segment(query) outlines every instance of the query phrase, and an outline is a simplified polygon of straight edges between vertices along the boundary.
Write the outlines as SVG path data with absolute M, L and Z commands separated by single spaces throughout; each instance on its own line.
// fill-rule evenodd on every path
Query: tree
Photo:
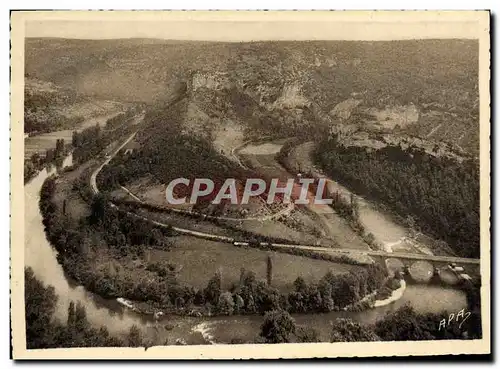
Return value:
M 408 228 L 408 234 L 410 238 L 415 237 L 416 233 L 416 223 L 414 217 L 413 217 L 410 215 L 408 215 L 405 220 L 405 222 Z
M 255 287 L 254 297 L 257 308 L 261 313 L 268 311 L 280 309 L 280 293 L 275 289 L 267 285 L 262 281 L 258 281 Z
M 293 284 L 296 292 L 303 293 L 306 291 L 307 287 L 307 285 L 303 277 L 302 276 L 298 276 L 300 277 L 297 277 Z
M 91 206 L 91 212 L 90 219 L 92 224 L 96 224 L 103 220 L 104 218 L 107 204 L 107 200 L 103 194 L 99 193 L 93 198 Z
M 273 310 L 265 314 L 264 321 L 261 327 L 261 331 L 260 335 L 264 338 L 267 343 L 285 343 L 290 342 L 291 335 L 295 333 L 296 329 L 295 321 L 288 312 L 281 310 Z
M 81 137 L 79 133 L 77 131 L 73 131 L 72 136 L 72 146 L 75 147 L 75 148 L 80 146 L 81 144 Z
M 55 156 L 54 155 L 54 149 L 48 149 L 46 150 L 45 161 L 47 164 L 52 162 L 53 161 Z
M 321 341 L 318 333 L 314 328 L 306 327 L 304 328 L 298 328 L 296 333 L 297 339 L 299 342 L 308 343 L 315 342 L 319 342 Z
M 267 269 L 266 271 L 267 283 L 270 287 L 272 283 L 273 269 L 273 264 L 272 260 L 271 255 L 268 255 L 267 258 Z
M 332 295 L 332 286 L 329 279 L 327 279 L 334 276 L 330 274 L 330 277 L 329 275 L 325 275 L 319 282 L 318 286 L 318 290 L 321 295 L 322 301 L 322 310 L 325 312 L 329 312 L 333 310 L 334 308 L 334 301 Z
M 75 305 L 74 301 L 71 301 L 68 308 L 68 317 L 66 329 L 62 336 L 60 340 L 64 345 L 68 345 L 76 347 L 83 346 L 93 346 L 93 342 L 97 339 L 88 322 L 86 316 L 86 312 L 84 306 L 79 302 Z
M 24 179 L 25 183 L 31 179 L 36 173 L 35 165 L 31 162 L 29 161 L 25 161 L 24 164 Z
M 416 340 L 424 340 L 435 339 L 435 337 L 425 330 L 421 324 L 421 316 L 419 316 L 411 306 L 405 305 L 396 311 L 388 314 L 385 318 L 377 322 L 375 326 L 375 332 L 383 341 Z
M 195 293 L 194 297 L 194 301 L 193 301 L 195 305 L 204 305 L 205 303 L 205 298 L 204 294 L 202 290 L 197 290 Z
M 245 268 L 241 267 L 240 271 L 239 286 L 241 288 L 243 286 L 245 278 L 245 274 L 246 274 Z
M 30 159 L 32 164 L 36 167 L 37 166 L 40 164 L 40 159 L 41 159 L 39 154 L 35 152 L 35 153 L 32 154 Z
M 69 326 L 73 326 L 75 322 L 75 305 L 73 301 L 70 301 L 70 303 L 68 309 L 68 314 L 67 325 Z
M 133 325 L 130 329 L 128 334 L 127 337 L 127 346 L 130 347 L 137 347 L 144 346 L 142 334 L 139 328 L 135 325 Z
M 353 342 L 376 341 L 380 341 L 380 338 L 374 333 L 370 327 L 363 326 L 356 322 L 354 322 L 350 319 L 339 318 L 332 326 L 331 342 Z
M 58 157 L 62 155 L 64 151 L 64 139 L 57 139 L 56 141 L 55 156 Z
M 232 294 L 229 292 L 224 292 L 220 294 L 217 306 L 217 310 L 222 314 L 227 315 L 232 315 L 234 311 L 235 303 L 233 299 Z
M 349 273 L 338 276 L 333 286 L 333 290 L 332 294 L 338 306 L 343 307 L 355 302 L 359 299 L 359 285 L 356 277 L 352 273 Z
M 304 302 L 304 297 L 301 292 L 292 291 L 288 296 L 288 300 L 290 307 L 290 311 L 293 313 L 303 313 L 306 311 L 305 300 Z
M 256 281 L 256 277 L 254 272 L 253 271 L 249 271 L 245 273 L 243 280 L 243 286 L 249 287 L 251 288 L 255 285 Z
M 250 294 L 248 297 L 247 303 L 246 306 L 246 311 L 251 314 L 255 313 L 257 310 L 257 308 L 254 300 L 253 295 Z
M 53 338 L 51 330 L 52 324 L 52 318 L 57 302 L 57 296 L 52 286 L 46 287 L 34 276 L 34 271 L 30 268 L 25 268 L 25 309 L 27 349 L 38 348 L 46 348 L 52 346 Z
M 312 289 L 311 294 L 311 304 L 310 309 L 314 311 L 320 310 L 322 309 L 323 303 L 321 295 L 319 291 L 315 288 L 316 289 Z
M 367 292 L 371 293 L 380 287 L 383 283 L 388 274 L 387 269 L 377 263 L 375 263 L 367 266 L 365 269 L 367 272 Z
M 243 310 L 244 306 L 244 301 L 242 297 L 239 294 L 235 294 L 233 298 L 234 302 L 234 312 L 237 314 L 241 312 Z
M 205 300 L 213 305 L 217 305 L 219 297 L 221 293 L 221 278 L 219 273 L 215 273 L 215 275 L 209 280 L 206 288 L 205 289 Z
M 78 301 L 75 308 L 75 328 L 78 330 L 83 330 L 88 328 L 89 327 L 89 323 L 87 319 L 85 307 Z

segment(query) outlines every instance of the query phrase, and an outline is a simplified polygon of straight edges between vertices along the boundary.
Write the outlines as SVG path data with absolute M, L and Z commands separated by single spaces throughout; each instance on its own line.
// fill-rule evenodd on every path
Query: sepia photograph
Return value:
M 360 357 L 462 354 L 490 354 L 490 14 L 486 11 L 15 11 L 11 13 L 11 318 L 13 359 L 149 359 L 214 359 Z

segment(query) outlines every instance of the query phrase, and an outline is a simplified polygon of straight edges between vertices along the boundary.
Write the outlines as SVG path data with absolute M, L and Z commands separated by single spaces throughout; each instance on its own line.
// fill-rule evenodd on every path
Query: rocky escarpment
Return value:
M 225 88 L 229 88 L 231 84 L 230 80 L 227 73 L 219 72 L 208 72 L 201 71 L 193 73 L 191 77 L 190 84 L 190 88 L 194 93 L 201 88 L 206 88 L 212 90 L 221 90 Z
M 227 133 L 238 140 L 256 138 L 263 135 L 283 136 L 284 137 L 298 135 L 312 131 L 306 127 L 318 126 L 318 122 L 322 122 L 326 114 L 318 111 L 317 107 L 304 95 L 301 84 L 296 81 L 289 82 L 283 81 L 272 88 L 267 80 L 250 86 L 244 84 L 243 80 L 234 76 L 230 78 L 227 73 L 215 71 L 216 72 L 197 71 L 193 72 L 188 83 L 188 113 L 184 124 L 191 132 L 196 133 L 203 131 L 206 137 L 211 137 L 211 141 L 217 141 L 221 134 Z M 270 95 L 275 96 L 271 101 L 267 101 Z M 208 136 L 209 130 L 213 136 Z
M 331 110 L 329 114 L 342 120 L 348 120 L 357 106 L 362 103 L 362 100 L 350 98 L 348 99 L 343 101 L 339 103 Z
M 272 120 L 298 127 L 307 126 L 309 117 L 322 123 L 330 121 L 345 124 L 358 124 L 361 128 L 388 131 L 394 130 L 434 139 L 457 143 L 467 151 L 478 151 L 479 127 L 477 68 L 478 42 L 473 40 L 424 40 L 380 42 L 357 42 L 335 41 L 222 43 L 145 40 L 101 40 L 27 39 L 26 44 L 26 71 L 31 77 L 57 84 L 94 97 L 124 101 L 152 103 L 168 100 L 175 80 L 194 75 L 191 91 L 207 89 L 213 92 L 229 93 L 249 105 L 265 109 Z M 259 111 L 255 115 L 266 125 L 270 124 Z M 353 110 L 350 106 L 353 100 L 363 100 Z M 246 109 L 236 102 L 238 114 Z
M 281 109 L 300 108 L 309 107 L 311 104 L 307 98 L 303 94 L 301 90 L 301 86 L 297 83 L 290 83 L 284 85 L 280 95 L 274 102 L 271 106 L 272 109 Z

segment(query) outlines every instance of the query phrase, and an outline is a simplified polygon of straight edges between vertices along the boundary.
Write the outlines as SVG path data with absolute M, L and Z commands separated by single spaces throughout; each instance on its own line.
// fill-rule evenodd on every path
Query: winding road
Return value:
M 118 153 L 124 147 L 134 138 L 137 132 L 138 131 L 136 131 L 127 138 L 111 155 L 107 156 L 106 160 L 92 173 L 90 181 L 91 187 L 94 193 L 94 194 L 98 194 L 99 190 L 97 186 L 97 176 L 104 166 L 106 166 Z

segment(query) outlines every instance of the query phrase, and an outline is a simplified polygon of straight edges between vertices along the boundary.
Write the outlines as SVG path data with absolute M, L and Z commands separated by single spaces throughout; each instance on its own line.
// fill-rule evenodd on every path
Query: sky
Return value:
M 267 16 L 260 18 L 254 14 L 248 17 L 243 14 L 227 13 L 225 18 L 218 14 L 189 14 L 189 12 L 172 12 L 177 14 L 155 13 L 125 13 L 121 15 L 116 12 L 88 12 L 44 13 L 39 12 L 26 20 L 24 33 L 28 37 L 51 37 L 93 39 L 138 38 L 156 38 L 178 40 L 245 41 L 268 40 L 383 40 L 439 38 L 478 38 L 479 28 L 477 21 L 471 18 L 459 16 L 431 17 L 421 17 L 417 19 L 401 12 L 390 16 L 372 16 L 367 12 L 361 18 L 359 13 L 353 16 L 345 12 L 313 12 L 318 14 L 299 17 L 297 12 L 291 16 L 286 15 L 277 17 Z

